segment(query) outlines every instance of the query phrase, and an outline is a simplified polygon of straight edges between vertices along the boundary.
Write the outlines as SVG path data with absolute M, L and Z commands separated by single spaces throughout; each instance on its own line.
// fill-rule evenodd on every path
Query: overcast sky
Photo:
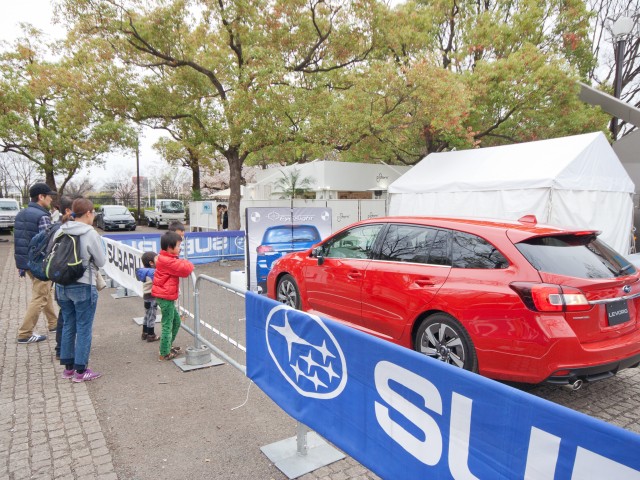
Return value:
M 50 0 L 3 0 L 0 15 L 0 41 L 11 42 L 20 35 L 20 23 L 30 23 L 53 38 L 60 38 L 64 36 L 64 30 L 61 26 L 53 24 L 53 9 Z M 136 171 L 135 154 L 131 152 L 109 155 L 105 167 L 96 168 L 80 173 L 77 178 L 88 176 L 97 184 L 107 180 L 121 172 L 131 172 L 134 176 Z M 143 132 L 144 136 L 141 140 L 140 163 L 140 172 L 141 176 L 154 174 L 155 166 L 162 162 L 161 157 L 150 147 L 160 134 L 152 130 L 148 129 Z

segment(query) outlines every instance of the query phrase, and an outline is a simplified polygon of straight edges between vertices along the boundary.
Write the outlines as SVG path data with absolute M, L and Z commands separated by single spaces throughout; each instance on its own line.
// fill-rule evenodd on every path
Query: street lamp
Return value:
M 614 89 L 614 97 L 620 99 L 622 87 L 622 74 L 624 59 L 625 47 L 628 39 L 632 34 L 636 26 L 636 22 L 635 15 L 626 14 L 622 14 L 610 25 L 610 30 L 613 36 L 613 39 L 616 45 L 616 53 L 615 57 L 616 63 L 616 69 Z M 618 118 L 612 117 L 612 132 L 614 139 L 617 139 L 619 130 L 618 122 Z

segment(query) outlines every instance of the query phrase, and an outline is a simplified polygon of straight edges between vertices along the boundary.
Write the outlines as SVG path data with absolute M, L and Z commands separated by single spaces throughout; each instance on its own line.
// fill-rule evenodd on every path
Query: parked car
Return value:
M 185 210 L 183 202 L 181 200 L 173 199 L 156 199 L 154 209 L 148 209 L 144 211 L 148 226 L 154 226 L 159 228 L 161 226 L 167 226 L 174 221 L 185 222 Z
M 18 213 L 20 209 L 19 203 L 14 199 L 6 198 L 2 198 L 0 201 L 0 230 L 13 230 L 15 222 L 15 218 Z
M 257 248 L 256 270 L 257 284 L 265 293 L 267 289 L 267 276 L 271 268 L 273 262 L 288 253 L 309 249 L 315 244 L 321 241 L 320 233 L 314 225 L 278 225 L 268 227 L 265 231 L 260 245 Z
M 132 231 L 136 229 L 136 220 L 130 212 L 127 207 L 118 205 L 104 205 L 96 210 L 96 225 L 100 228 L 106 231 L 113 230 L 128 230 Z
M 537 224 L 534 216 L 527 216 L 516 222 L 447 218 L 403 217 L 369 219 L 344 228 L 314 248 L 288 255 L 274 262 L 268 277 L 269 296 L 293 307 L 325 316 L 445 362 L 493 378 L 512 382 L 570 384 L 577 388 L 584 382 L 606 378 L 627 367 L 637 367 L 640 362 L 640 273 L 632 264 L 597 238 L 598 231 L 559 228 Z

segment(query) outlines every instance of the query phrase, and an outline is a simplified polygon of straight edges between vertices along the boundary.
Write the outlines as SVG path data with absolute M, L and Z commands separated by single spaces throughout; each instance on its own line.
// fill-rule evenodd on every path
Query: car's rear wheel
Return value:
M 276 300 L 296 309 L 300 309 L 300 298 L 299 289 L 295 280 L 291 275 L 286 274 L 280 278 L 277 285 L 276 294 Z
M 436 313 L 423 320 L 417 330 L 414 345 L 416 351 L 438 360 L 471 371 L 477 371 L 477 355 L 469 334 L 461 324 L 452 316 L 442 313 Z

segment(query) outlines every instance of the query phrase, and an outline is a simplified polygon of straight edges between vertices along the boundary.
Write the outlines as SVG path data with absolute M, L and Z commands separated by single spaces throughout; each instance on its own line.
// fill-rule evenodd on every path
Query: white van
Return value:
M 5 198 L 0 198 L 0 230 L 13 230 L 15 222 L 15 218 L 18 213 L 20 209 L 19 203 L 15 199 Z

